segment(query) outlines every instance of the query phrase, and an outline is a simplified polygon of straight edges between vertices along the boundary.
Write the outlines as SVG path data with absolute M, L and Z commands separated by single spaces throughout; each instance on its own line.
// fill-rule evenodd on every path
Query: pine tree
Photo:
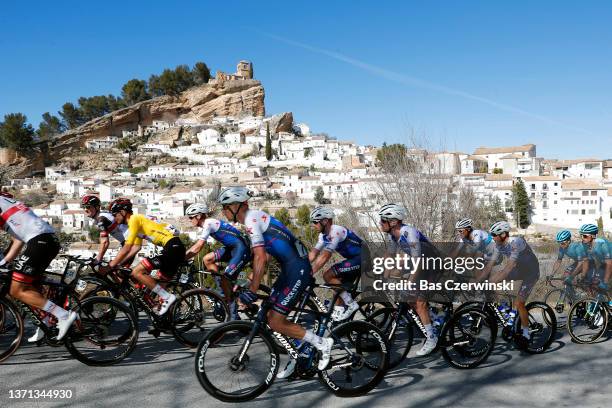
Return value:
M 512 190 L 513 198 L 513 215 L 517 226 L 521 228 L 527 228 L 530 224 L 530 216 L 531 208 L 530 201 L 523 182 L 520 178 L 514 185 Z
M 266 122 L 266 136 L 265 155 L 267 160 L 270 161 L 272 158 L 271 135 L 270 137 L 269 121 L 267 124 Z

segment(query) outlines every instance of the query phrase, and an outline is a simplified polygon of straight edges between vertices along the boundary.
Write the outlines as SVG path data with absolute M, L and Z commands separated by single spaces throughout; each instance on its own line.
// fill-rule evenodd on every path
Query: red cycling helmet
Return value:
M 97 196 L 89 194 L 85 194 L 81 199 L 81 207 L 84 208 L 91 206 L 98 207 L 102 204 L 100 200 Z
M 114 215 L 120 211 L 122 210 L 126 210 L 127 212 L 132 213 L 132 205 L 131 201 L 127 198 L 118 198 L 110 203 L 109 207 L 109 211 Z

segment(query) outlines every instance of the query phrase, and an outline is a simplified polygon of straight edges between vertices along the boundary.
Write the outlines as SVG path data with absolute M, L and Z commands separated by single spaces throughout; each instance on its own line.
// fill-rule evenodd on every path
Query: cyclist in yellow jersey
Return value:
M 149 219 L 144 215 L 132 213 L 132 204 L 129 199 L 121 198 L 110 203 L 109 210 L 113 215 L 117 224 L 127 224 L 129 232 L 124 245 L 115 258 L 109 263 L 108 268 L 114 268 L 121 265 L 124 260 L 136 255 L 140 249 L 144 238 L 157 246 L 163 247 L 162 253 L 157 256 L 143 259 L 132 271 L 132 276 L 159 296 L 163 302 L 157 314 L 164 315 L 176 299 L 175 295 L 169 293 L 150 276 L 150 272 L 155 269 L 159 270 L 161 276 L 168 279 L 173 277 L 176 273 L 179 265 L 185 258 L 186 249 L 184 245 L 175 233 L 174 227 L 168 224 L 157 222 Z

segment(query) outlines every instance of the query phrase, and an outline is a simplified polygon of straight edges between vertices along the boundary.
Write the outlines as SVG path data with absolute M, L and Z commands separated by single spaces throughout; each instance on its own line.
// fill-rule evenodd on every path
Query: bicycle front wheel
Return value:
M 335 340 L 329 365 L 326 369 L 318 373 L 322 383 L 332 391 L 335 395 L 343 397 L 352 397 L 366 394 L 381 382 L 388 368 L 389 356 L 388 352 L 389 346 L 384 334 L 373 324 L 363 321 L 349 321 L 332 329 L 331 337 Z
M 366 321 L 370 322 L 380 329 L 384 333 L 389 344 L 389 369 L 395 368 L 406 358 L 411 348 L 413 341 L 413 325 L 411 320 L 406 316 L 400 316 L 399 311 L 395 308 L 382 308 L 371 314 Z
M 529 345 L 526 351 L 532 354 L 538 354 L 544 352 L 550 345 L 554 339 L 557 328 L 555 313 L 552 308 L 545 303 L 541 302 L 531 302 L 526 305 L 528 313 L 530 338 Z
M 23 321 L 18 309 L 14 303 L 6 299 L 0 297 L 0 362 L 4 361 L 12 355 L 19 348 L 23 334 L 24 326 Z
M 607 307 L 605 303 L 593 298 L 586 298 L 575 302 L 570 311 L 568 317 L 568 331 L 571 337 L 575 342 L 584 344 L 594 342 L 601 338 L 605 332 L 608 322 L 608 317 Z
M 173 335 L 181 343 L 189 347 L 194 348 L 200 343 L 206 333 L 221 323 L 229 320 L 230 316 L 228 307 L 221 296 L 212 290 L 198 288 L 183 292 L 171 310 L 171 323 Z
M 103 366 L 110 365 L 120 362 L 134 350 L 138 339 L 138 326 L 136 318 L 130 308 L 118 300 L 108 297 L 91 297 L 84 300 L 73 309 L 80 315 L 67 337 L 65 344 L 70 354 L 86 365 Z
M 233 321 L 221 325 L 209 332 L 200 343 L 196 352 L 195 367 L 196 375 L 202 387 L 211 395 L 217 399 L 226 402 L 240 402 L 252 400 L 267 390 L 274 380 L 278 371 L 279 356 L 275 349 L 273 341 L 267 332 L 259 331 L 251 337 L 254 323 L 245 321 Z
M 557 324 L 557 329 L 564 329 L 567 324 L 568 317 L 568 313 L 572 305 L 572 302 L 570 297 L 566 290 L 561 288 L 557 288 L 549 291 L 546 295 L 544 299 L 544 303 L 548 305 L 554 310 L 556 318 Z

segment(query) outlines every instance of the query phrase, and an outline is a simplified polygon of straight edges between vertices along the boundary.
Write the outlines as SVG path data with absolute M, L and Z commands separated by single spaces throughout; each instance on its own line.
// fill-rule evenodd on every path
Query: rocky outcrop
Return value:
M 276 134 L 279 132 L 292 132 L 293 121 L 293 117 L 292 112 L 285 112 L 280 114 L 275 115 L 270 118 L 269 124 L 271 134 Z
M 265 116 L 264 89 L 260 82 L 256 80 L 247 79 L 245 80 L 230 80 L 213 83 L 191 88 L 177 96 L 164 96 L 141 102 L 126 108 L 118 110 L 101 117 L 95 119 L 65 133 L 53 140 L 50 147 L 49 158 L 53 161 L 71 154 L 83 148 L 86 140 L 111 135 L 120 136 L 123 130 L 133 130 L 141 126 L 150 126 L 153 120 L 164 120 L 172 122 L 178 119 L 193 119 L 199 121 L 205 121 L 210 119 L 214 116 L 238 116 L 244 113 L 248 113 L 257 116 Z

